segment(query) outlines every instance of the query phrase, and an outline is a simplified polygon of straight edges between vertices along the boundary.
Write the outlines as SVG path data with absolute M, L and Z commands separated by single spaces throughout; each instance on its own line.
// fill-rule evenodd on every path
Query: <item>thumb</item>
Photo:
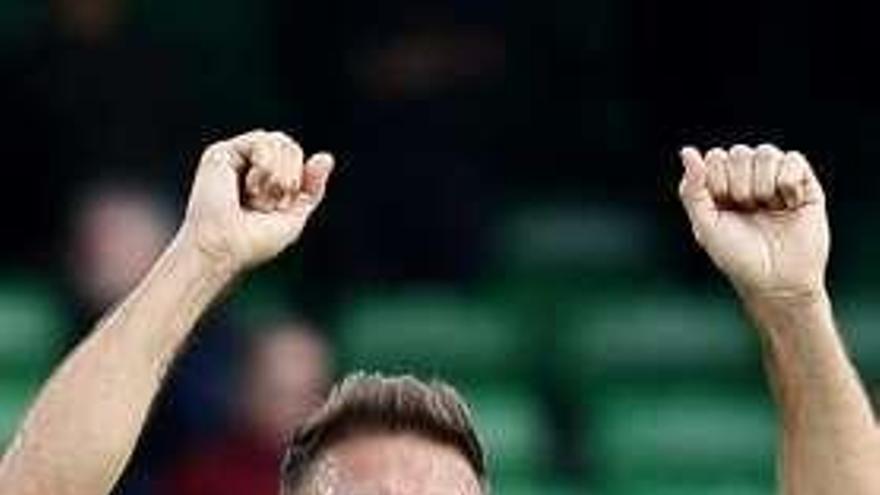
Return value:
M 329 177 L 334 167 L 335 160 L 331 154 L 322 152 L 314 155 L 308 160 L 303 169 L 302 187 L 296 199 L 297 203 L 313 207 L 318 205 L 324 196 Z
M 707 167 L 703 158 L 694 147 L 685 147 L 680 154 L 684 169 L 684 174 L 679 187 L 679 194 L 683 205 L 692 224 L 695 234 L 699 241 L 701 236 L 714 220 L 717 209 L 707 185 Z
M 289 210 L 282 215 L 279 220 L 285 224 L 285 235 L 289 242 L 298 237 L 311 214 L 321 202 L 325 194 L 328 181 L 334 167 L 335 161 L 331 154 L 322 152 L 314 154 L 303 166 L 302 187 L 295 197 Z

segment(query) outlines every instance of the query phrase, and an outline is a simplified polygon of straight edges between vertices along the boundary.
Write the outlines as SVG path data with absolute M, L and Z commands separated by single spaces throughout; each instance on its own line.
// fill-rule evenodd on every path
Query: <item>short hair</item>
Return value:
M 333 388 L 326 402 L 296 430 L 289 441 L 282 467 L 282 494 L 294 495 L 309 476 L 311 468 L 322 453 L 337 443 L 364 433 L 378 432 L 401 433 L 412 433 L 456 450 L 466 459 L 476 476 L 484 493 L 487 487 L 486 460 L 484 450 L 474 427 L 471 413 L 467 405 L 453 387 L 440 381 L 423 382 L 411 376 L 386 377 L 379 374 L 356 373 L 349 376 Z

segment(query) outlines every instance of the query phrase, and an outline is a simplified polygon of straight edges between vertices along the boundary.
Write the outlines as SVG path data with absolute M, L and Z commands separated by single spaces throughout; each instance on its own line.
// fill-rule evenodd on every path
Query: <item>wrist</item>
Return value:
M 202 248 L 197 239 L 187 229 L 181 229 L 166 249 L 165 256 L 173 260 L 172 265 L 177 266 L 191 273 L 196 277 L 205 280 L 209 286 L 216 286 L 219 291 L 233 280 L 241 270 L 232 260 L 229 256 L 222 256 L 218 253 L 212 253 Z
M 744 307 L 758 326 L 767 331 L 789 327 L 793 321 L 824 319 L 831 314 L 831 304 L 829 295 L 823 285 L 813 287 L 791 290 L 760 291 L 740 294 Z
M 793 288 L 755 289 L 736 288 L 740 298 L 748 307 L 757 306 L 764 307 L 795 308 L 808 307 L 827 303 L 829 298 L 824 283 L 817 283 L 812 285 Z
M 168 251 L 190 263 L 207 277 L 216 278 L 227 282 L 235 278 L 244 268 L 233 253 L 212 247 L 216 245 L 222 245 L 222 243 L 212 242 L 197 230 L 184 223 L 169 246 Z
M 125 334 L 136 340 L 136 347 L 142 351 L 138 355 L 148 359 L 151 366 L 165 366 L 168 361 L 167 357 L 173 354 L 194 328 L 196 322 L 222 294 L 234 277 L 234 272 L 213 262 L 183 235 L 178 233 L 137 288 L 124 301 L 117 310 L 122 315 L 135 321 L 149 321 L 152 331 L 134 331 Z

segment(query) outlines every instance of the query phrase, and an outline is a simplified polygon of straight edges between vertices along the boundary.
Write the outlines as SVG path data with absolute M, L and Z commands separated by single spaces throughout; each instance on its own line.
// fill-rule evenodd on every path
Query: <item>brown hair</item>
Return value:
M 386 377 L 376 374 L 357 373 L 349 376 L 333 389 L 328 399 L 294 434 L 289 443 L 282 468 L 282 492 L 286 495 L 293 495 L 303 482 L 314 462 L 321 453 L 336 443 L 359 433 L 379 431 L 415 433 L 433 441 L 455 448 L 466 458 L 485 491 L 486 483 L 486 463 L 484 451 L 475 430 L 468 406 L 451 386 L 437 381 L 426 383 L 410 376 Z

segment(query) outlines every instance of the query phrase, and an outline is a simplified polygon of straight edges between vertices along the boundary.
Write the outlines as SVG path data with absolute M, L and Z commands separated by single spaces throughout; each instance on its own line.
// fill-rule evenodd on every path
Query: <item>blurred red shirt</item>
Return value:
M 279 475 L 281 451 L 258 440 L 244 435 L 237 435 L 207 446 L 177 463 L 170 476 L 163 484 L 161 493 L 169 495 L 277 495 L 279 490 Z

